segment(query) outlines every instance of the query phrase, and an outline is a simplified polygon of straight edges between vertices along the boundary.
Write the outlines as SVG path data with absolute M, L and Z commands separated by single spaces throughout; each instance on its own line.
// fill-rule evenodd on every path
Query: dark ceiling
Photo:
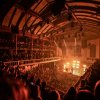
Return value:
M 13 35 L 15 30 L 15 33 L 17 33 L 17 31 L 21 34 L 28 34 L 33 35 L 33 37 L 37 36 L 43 38 L 48 38 L 52 37 L 53 39 L 57 38 L 61 38 L 72 39 L 75 37 L 81 38 L 92 39 L 99 38 L 100 36 L 100 0 L 0 0 L 0 31 L 3 32 L 12 32 Z M 14 31 L 11 30 L 14 29 Z

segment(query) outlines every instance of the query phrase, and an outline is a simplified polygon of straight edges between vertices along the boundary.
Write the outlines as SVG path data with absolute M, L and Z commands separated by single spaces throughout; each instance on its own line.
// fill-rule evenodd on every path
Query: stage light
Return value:
M 71 63 L 67 62 L 67 66 L 68 65 Z
M 63 72 L 66 72 L 66 64 L 64 64 L 63 68 Z
M 79 67 L 80 66 L 76 66 L 77 70 Z
M 77 62 L 77 66 L 80 66 L 79 62 L 78 64 Z
M 65 68 L 63 71 L 64 72 L 66 72 Z
M 77 63 L 80 63 L 80 61 L 77 61 Z
M 73 63 L 76 63 L 76 60 L 73 60 Z
M 68 67 L 70 64 L 69 62 L 66 63 Z
M 74 68 L 77 66 L 73 65 L 71 66 Z
M 66 66 L 66 64 L 64 64 L 64 69 Z
M 77 65 L 75 64 L 77 63 L 73 63 L 73 66 Z
M 86 68 L 88 66 L 84 65 L 83 64 L 83 68 Z

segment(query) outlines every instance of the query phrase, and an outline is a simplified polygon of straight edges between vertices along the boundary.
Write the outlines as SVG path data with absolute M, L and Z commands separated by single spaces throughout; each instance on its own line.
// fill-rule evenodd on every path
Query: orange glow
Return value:
M 80 63 L 80 61 L 77 61 L 77 63 Z
M 82 66 L 85 68 L 88 66 L 84 65 Z
M 69 61 L 68 63 L 67 61 L 67 65 L 70 65 Z
M 79 60 L 71 60 L 73 61 L 66 62 L 63 67 L 63 72 L 72 73 L 74 75 L 82 76 L 85 72 L 87 67 L 84 63 L 83 65 Z

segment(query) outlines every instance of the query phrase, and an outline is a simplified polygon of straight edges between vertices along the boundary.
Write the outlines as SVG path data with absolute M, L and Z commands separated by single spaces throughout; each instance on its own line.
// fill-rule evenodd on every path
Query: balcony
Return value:
M 18 66 L 24 66 L 28 65 L 39 64 L 53 62 L 60 61 L 61 59 L 61 57 L 53 57 L 49 58 L 38 59 L 24 60 L 12 61 L 4 62 L 4 65 L 16 66 L 20 65 Z

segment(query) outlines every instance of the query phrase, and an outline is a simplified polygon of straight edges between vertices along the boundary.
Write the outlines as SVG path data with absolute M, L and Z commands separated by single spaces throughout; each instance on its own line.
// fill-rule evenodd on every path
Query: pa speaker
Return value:
M 18 26 L 16 26 L 12 25 L 11 28 L 11 32 L 17 34 L 18 34 L 19 31 Z
M 87 48 L 87 40 L 82 40 L 82 48 Z
M 52 9 L 51 10 L 54 16 L 59 15 L 57 14 L 61 14 L 60 13 L 64 7 L 66 0 L 55 0 L 53 6 L 52 4 Z

